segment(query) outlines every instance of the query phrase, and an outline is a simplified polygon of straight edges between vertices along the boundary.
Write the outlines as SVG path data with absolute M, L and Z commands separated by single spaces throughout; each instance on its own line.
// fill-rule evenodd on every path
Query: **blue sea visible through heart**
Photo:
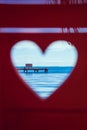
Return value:
M 26 83 L 31 87 L 33 91 L 37 93 L 40 97 L 45 99 L 46 98 L 50 96 L 55 90 L 59 88 L 61 84 L 65 81 L 70 74 L 72 72 L 73 68 L 72 66 L 67 66 L 59 67 L 51 66 L 53 67 L 49 66 L 44 66 L 46 67 L 42 66 L 44 67 L 40 66 L 42 67 L 38 66 L 33 67 L 36 68 L 48 68 L 48 72 L 44 72 L 44 70 L 40 70 L 37 72 L 32 71 L 34 70 L 29 70 L 28 72 L 24 72 L 24 70 L 18 70 L 20 74 Z M 19 66 L 16 68 L 24 68 L 24 66 Z

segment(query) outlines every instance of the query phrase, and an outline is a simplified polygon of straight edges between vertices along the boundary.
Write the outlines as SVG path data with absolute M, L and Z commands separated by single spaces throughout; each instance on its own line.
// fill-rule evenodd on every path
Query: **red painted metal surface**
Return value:
M 17 127 L 19 129 L 29 129 L 29 128 L 33 130 L 34 128 L 39 129 L 43 129 L 47 128 L 50 129 L 52 128 L 61 129 L 61 130 L 66 127 L 68 130 L 71 129 L 71 130 L 75 128 L 75 124 L 78 129 L 86 127 L 87 115 L 86 116 L 87 110 L 87 76 L 86 78 L 87 66 L 86 58 L 87 52 L 87 34 L 72 34 L 74 35 L 68 34 L 17 34 L 1 34 L 0 37 L 0 42 L 2 47 L 0 52 L 1 52 L 2 57 L 3 57 L 1 62 L 2 68 L 0 75 L 2 83 L 1 88 L 2 86 L 2 95 L 3 93 L 2 100 L 3 112 L 4 120 L 3 118 L 4 127 L 8 129 L 13 129 L 13 130 Z M 36 96 L 31 90 L 32 89 L 28 89 L 24 82 L 22 81 L 16 72 L 11 62 L 10 55 L 10 51 L 12 46 L 17 42 L 21 40 L 26 40 L 24 39 L 35 41 L 41 48 L 44 51 L 47 46 L 53 41 L 56 40 L 65 40 L 69 41 L 74 44 L 78 51 L 79 56 L 76 68 L 68 79 L 57 91 L 46 100 L 44 101 Z M 65 125 L 60 125 L 63 124 Z
M 83 33 L 82 35 L 81 33 L 75 34 L 61 34 L 53 33 L 43 34 L 45 33 L 39 34 L 15 34 L 0 33 L 0 115 L 1 113 L 0 120 L 0 129 L 3 130 L 59 130 L 65 130 L 63 129 L 70 130 L 82 130 L 87 129 L 87 75 L 87 34 Z M 10 53 L 12 46 L 17 42 L 23 40 L 31 40 L 37 43 L 43 51 L 44 52 L 47 46 L 52 42 L 56 40 L 64 40 L 69 41 L 73 44 L 74 44 L 78 52 L 78 61 L 76 66 L 74 70 L 70 76 L 62 86 L 53 94 L 47 99 L 45 100 L 40 99 L 35 93 L 33 93 L 31 89 L 27 88 L 26 84 L 23 82 L 15 70 L 15 69 L 12 64 L 10 56 Z M 13 26 L 13 25 L 18 27 L 20 26 L 34 26 L 34 24 L 38 27 L 43 25 L 44 26 L 48 26 L 48 22 L 50 27 L 51 26 L 58 26 L 56 25 L 54 20 L 50 21 L 49 23 L 49 19 L 46 23 L 42 19 L 42 15 L 34 15 L 33 17 L 33 21 L 36 16 L 36 21 L 28 22 L 30 17 L 32 16 L 27 13 L 25 13 L 25 18 L 29 17 L 27 22 L 26 23 L 24 17 L 22 17 L 22 12 L 18 13 L 17 14 L 18 9 L 17 6 L 12 7 L 10 8 L 9 9 L 6 5 L 6 11 L 5 8 L 1 5 L 0 5 L 3 12 L 1 12 L 0 16 L 4 16 L 0 18 L 0 26 Z M 86 16 L 84 9 L 87 11 L 87 9 L 83 8 L 81 12 L 84 12 L 82 16 L 78 15 L 79 22 L 74 21 L 72 25 L 79 26 L 83 26 L 83 24 L 87 25 Z M 68 21 L 67 16 L 63 14 L 62 15 L 64 15 L 60 16 L 60 25 L 58 21 L 58 20 L 57 21 L 59 25 L 64 26 L 65 26 L 67 22 L 67 26 L 71 26 L 71 21 Z M 42 11 L 43 16 L 48 19 L 47 15 L 48 14 L 52 17 L 53 17 L 50 12 L 48 13 L 44 13 L 45 9 L 44 11 Z M 28 11 L 28 5 L 27 8 L 23 5 L 24 10 Z M 62 19 L 62 16 L 66 17 L 65 23 Z M 9 12 L 11 13 L 6 15 L 7 7 Z M 58 8 L 56 7 L 51 7 L 54 9 L 52 11 Z M 37 16 L 39 16 L 40 22 L 38 22 L 38 20 Z M 56 13 L 54 16 L 57 16 L 57 11 Z M 73 18 L 75 14 L 76 13 L 74 13 Z M 54 19 L 58 18 L 56 17 Z M 37 11 L 38 12 L 39 8 Z M 32 12 L 34 11 L 33 9 Z
M 63 6 L 57 5 L 0 5 L 0 27 L 87 27 L 87 5 L 67 5 Z

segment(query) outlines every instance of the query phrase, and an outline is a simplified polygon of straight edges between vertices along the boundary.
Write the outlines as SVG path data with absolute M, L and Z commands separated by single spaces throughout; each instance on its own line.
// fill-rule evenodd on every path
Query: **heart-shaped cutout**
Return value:
M 33 41 L 29 41 L 25 40 L 17 43 L 12 47 L 11 53 L 11 57 L 13 65 L 15 66 L 18 71 L 19 74 L 29 87 L 37 94 L 42 98 L 44 98 L 44 99 L 48 97 L 56 90 L 61 86 L 71 73 L 75 66 L 77 61 L 78 55 L 76 48 L 69 42 L 65 41 L 56 41 L 50 44 L 47 48 L 44 53 L 41 50 L 38 45 L 36 45 Z

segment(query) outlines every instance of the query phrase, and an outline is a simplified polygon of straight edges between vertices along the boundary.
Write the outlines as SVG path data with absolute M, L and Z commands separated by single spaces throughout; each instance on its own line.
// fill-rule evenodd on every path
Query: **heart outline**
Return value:
M 50 44 L 46 49 L 44 52 L 42 51 L 40 47 L 39 47 L 37 43 L 34 42 L 34 44 L 38 47 L 40 51 L 43 56 L 47 53 L 47 48 L 48 50 L 50 45 L 51 46 L 54 42 L 50 43 Z M 59 87 L 63 86 L 62 85 L 71 74 L 74 69 L 70 72 L 70 73 L 68 77 L 61 83 Z M 50 95 L 51 97 L 51 94 L 52 94 L 57 90 L 58 90 L 58 88 L 54 90 L 47 98 L 46 96 L 47 99 Z M 77 55 L 74 68 L 75 68 L 77 61 L 78 57 L 77 59 L 78 55 Z M 43 98 L 39 95 L 33 90 L 40 98 Z M 13 62 L 11 57 L 11 60 L 13 64 L 14 68 L 15 67 Z M 29 82 L 29 86 L 31 89 L 32 90 L 30 83 Z M 19 44 L 19 42 L 17 42 L 14 46 L 17 44 Z M 75 47 L 76 52 L 77 54 L 77 51 Z M 24 80 L 23 77 L 22 78 L 22 80 Z M 26 85 L 28 86 L 27 82 Z M 28 42 L 30 41 L 28 40 L 27 40 Z M 19 75 L 21 74 L 17 74 Z M 59 40 L 58 39 L 58 41 L 59 41 Z M 20 40 L 20 42 L 21 42 L 21 41 Z M 12 48 L 13 48 L 13 47 L 12 46 Z M 12 49 L 11 48 L 11 50 L 12 50 Z M 24 82 L 25 81 L 23 81 L 23 82 Z M 21 76 L 20 76 L 20 77 L 21 77 Z

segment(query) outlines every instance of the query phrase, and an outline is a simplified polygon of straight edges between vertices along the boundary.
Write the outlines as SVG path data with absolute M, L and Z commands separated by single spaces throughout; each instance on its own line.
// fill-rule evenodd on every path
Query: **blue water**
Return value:
M 24 73 L 24 71 L 19 71 L 20 74 L 24 80 L 33 89 L 33 91 L 35 91 L 41 98 L 46 98 L 51 95 L 56 89 L 60 87 L 60 85 L 65 81 L 65 79 L 68 77 L 72 70 L 73 70 L 73 67 L 70 67 L 70 66 L 69 67 L 45 67 L 45 68 L 48 68 L 48 72 L 46 73 L 43 70 L 40 70 L 39 72 L 33 72 L 32 70 L 27 73 Z M 40 68 L 40 67 L 36 67 L 36 68 Z M 41 68 L 44 68 L 44 67 L 41 67 Z M 35 68 L 35 67 L 34 67 Z
M 70 71 L 74 68 L 71 66 L 66 66 L 62 67 L 58 66 L 60 67 L 53 66 L 51 67 L 47 66 L 43 67 L 45 66 L 34 66 L 34 68 L 48 68 L 48 73 L 67 73 L 72 72 Z M 17 66 L 17 68 L 24 68 L 24 66 Z M 43 73 L 44 71 L 43 70 L 39 70 L 39 73 Z M 33 70 L 29 70 L 29 72 L 33 73 L 34 71 Z M 25 71 L 21 70 L 20 70 L 21 73 Z

